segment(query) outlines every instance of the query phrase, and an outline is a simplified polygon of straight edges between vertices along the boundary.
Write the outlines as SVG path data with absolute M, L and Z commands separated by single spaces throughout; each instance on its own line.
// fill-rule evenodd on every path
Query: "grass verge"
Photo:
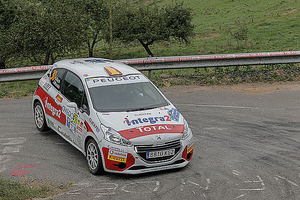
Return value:
M 29 80 L 31 81 L 26 81 L 10 82 L 0 83 L 0 98 L 18 98 L 30 95 L 32 95 L 35 90 L 37 87 L 37 80 Z
M 154 71 L 152 74 L 152 81 L 159 87 L 167 87 L 175 85 L 230 85 L 242 83 L 249 83 L 258 82 L 269 83 L 283 81 L 296 81 L 300 80 L 300 64 L 285 64 L 287 65 L 277 64 L 279 65 L 257 66 L 251 66 L 229 67 L 207 68 L 185 69 L 164 70 Z
M 59 193 L 60 192 L 65 191 L 71 185 L 63 185 L 55 186 L 44 183 L 37 182 L 36 180 L 21 179 L 17 181 L 7 180 L 4 179 L 0 177 L 0 199 L 3 200 L 19 200 L 37 198 L 44 198 L 53 196 Z

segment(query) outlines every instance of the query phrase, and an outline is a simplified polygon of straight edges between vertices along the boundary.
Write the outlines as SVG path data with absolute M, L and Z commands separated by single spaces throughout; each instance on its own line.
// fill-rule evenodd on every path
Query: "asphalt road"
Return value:
M 0 174 L 6 178 L 13 179 L 21 177 L 27 177 L 57 183 L 74 183 L 70 190 L 55 197 L 55 199 L 160 199 L 235 200 L 300 200 L 300 90 L 281 90 L 265 94 L 251 94 L 241 93 L 224 90 L 204 90 L 197 88 L 176 87 L 162 90 L 166 95 L 177 107 L 185 117 L 193 130 L 195 151 L 192 162 L 184 169 L 132 176 L 124 175 L 108 174 L 101 176 L 94 176 L 89 173 L 84 156 L 52 131 L 40 134 L 34 126 L 31 108 L 31 98 L 25 98 L 17 100 L 0 100 Z

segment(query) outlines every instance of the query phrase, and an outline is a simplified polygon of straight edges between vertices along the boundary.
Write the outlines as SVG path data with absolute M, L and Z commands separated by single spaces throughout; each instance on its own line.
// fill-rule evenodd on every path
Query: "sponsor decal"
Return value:
M 117 82 L 121 82 L 133 80 L 138 80 L 142 78 L 138 75 L 128 75 L 128 76 L 112 77 L 95 78 L 93 80 L 94 83 L 100 82 L 104 84 L 106 83 Z
M 177 109 L 173 108 L 170 110 L 168 110 L 168 114 L 171 120 L 179 122 L 177 121 L 179 121 L 180 113 Z
M 118 131 L 119 134 L 127 139 L 131 139 L 135 138 L 149 135 L 156 134 L 172 133 L 179 134 L 184 132 L 184 125 L 182 124 L 154 124 L 156 125 L 151 125 L 134 128 Z
M 73 113 L 65 106 L 62 107 L 62 111 L 67 117 L 68 115 L 68 117 L 73 119 L 73 117 L 74 113 Z
M 87 59 L 89 60 L 84 60 L 85 62 L 92 63 L 104 63 L 105 61 L 101 59 Z
M 51 88 L 51 85 L 46 82 L 46 83 L 43 84 L 43 90 L 44 88 L 46 92 L 47 91 Z
M 49 96 L 41 87 L 39 87 L 36 92 L 35 94 L 39 96 L 44 104 L 46 114 L 51 116 L 58 121 L 63 124 L 66 124 L 66 117 L 64 113 L 62 113 L 62 107 L 58 105 L 57 104 L 54 100 L 54 99 Z
M 63 97 L 61 95 L 57 94 L 56 99 L 60 102 L 64 101 L 63 100 Z
M 149 126 L 137 128 L 140 132 L 140 133 L 147 132 L 155 131 L 158 130 L 156 131 L 165 130 L 172 130 L 173 126 L 174 125 L 160 125 L 158 126 Z
M 92 87 L 103 86 L 121 84 L 125 84 L 141 82 L 147 82 L 148 80 L 142 75 L 123 75 L 125 76 L 107 77 L 101 77 L 87 78 L 85 79 L 87 83 L 88 87 Z
M 71 131 L 74 135 L 76 131 L 76 128 L 73 122 L 70 117 L 67 117 L 67 122 L 66 123 L 67 127 L 70 131 L 70 133 Z
M 82 61 L 75 60 L 71 62 L 69 63 L 71 64 L 84 64 L 84 62 Z
M 125 162 L 126 164 L 127 154 L 127 153 L 122 152 L 118 151 L 115 149 L 109 149 L 108 155 L 107 159 L 119 162 Z
M 91 127 L 90 126 L 87 121 L 84 122 L 85 128 L 87 131 L 88 132 L 93 132 L 91 133 L 95 134 Z
M 85 77 L 86 77 L 90 76 L 87 74 L 82 75 Z
M 118 70 L 113 67 L 106 67 L 104 68 L 108 74 L 109 75 L 111 76 L 116 75 L 122 75 L 122 73 Z
M 98 127 L 90 117 L 89 120 L 89 121 L 95 129 L 97 133 L 98 132 L 99 134 L 100 130 Z
M 61 117 L 61 111 L 62 113 L 61 109 L 58 109 L 53 106 L 49 101 L 48 103 L 48 97 L 46 97 L 45 104 L 46 111 L 47 110 L 51 111 L 47 113 L 50 113 L 53 117 L 57 118 L 56 117 L 60 119 Z
M 57 70 L 54 70 L 52 75 L 50 79 L 50 80 L 54 81 L 55 78 L 58 72 Z
M 193 149 L 193 144 L 189 144 L 187 147 L 187 154 L 191 152 Z
M 134 114 L 134 116 L 140 116 L 151 115 L 151 113 L 141 113 L 137 114 Z
M 74 114 L 73 117 L 73 121 L 76 125 L 78 119 L 78 115 L 76 114 Z
M 164 115 L 166 116 L 156 117 L 143 118 L 139 118 L 131 120 L 130 120 L 127 118 L 125 118 L 124 123 L 126 123 L 128 126 L 141 124 L 145 123 L 156 124 L 158 122 L 162 122 L 171 121 L 171 119 L 169 115 Z

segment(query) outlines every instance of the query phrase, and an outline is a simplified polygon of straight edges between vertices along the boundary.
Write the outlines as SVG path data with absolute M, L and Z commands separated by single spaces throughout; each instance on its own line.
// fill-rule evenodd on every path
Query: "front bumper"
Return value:
M 135 147 L 128 147 L 117 145 L 104 141 L 101 150 L 103 166 L 104 170 L 108 172 L 130 174 L 138 174 L 151 172 L 172 169 L 185 167 L 191 160 L 193 153 L 192 132 L 186 139 L 180 140 L 181 148 L 172 158 L 161 161 L 150 162 L 141 157 L 137 152 Z

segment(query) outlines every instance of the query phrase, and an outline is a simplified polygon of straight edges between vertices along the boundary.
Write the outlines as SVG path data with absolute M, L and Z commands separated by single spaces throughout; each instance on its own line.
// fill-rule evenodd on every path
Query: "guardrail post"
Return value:
M 152 70 L 149 70 L 148 73 L 148 78 L 151 79 L 151 74 Z

